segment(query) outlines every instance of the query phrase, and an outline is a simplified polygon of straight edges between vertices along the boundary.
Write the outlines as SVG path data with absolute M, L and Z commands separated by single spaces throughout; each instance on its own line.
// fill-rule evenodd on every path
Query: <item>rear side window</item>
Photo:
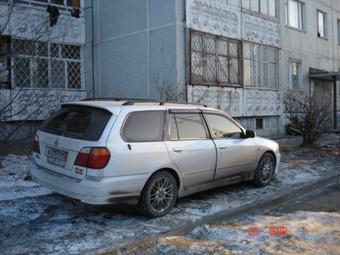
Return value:
M 85 140 L 94 141 L 98 140 L 112 115 L 113 114 L 105 110 L 91 107 L 81 106 L 64 106 L 54 114 L 47 120 L 46 120 L 42 126 L 41 131 L 54 134 L 72 138 Z
M 175 114 L 175 117 L 177 125 L 178 131 L 178 135 L 179 139 L 204 139 L 208 137 L 206 132 L 202 118 L 200 114 Z M 174 136 L 175 130 L 169 132 Z M 170 128 L 174 128 L 176 126 L 172 124 L 171 124 Z M 170 138 L 174 138 L 176 137 L 172 137 Z
M 129 114 L 124 124 L 122 131 L 122 136 L 125 141 L 130 142 L 153 142 L 162 141 L 163 139 L 164 122 L 165 112 L 163 111 L 141 111 L 137 112 L 133 112 Z

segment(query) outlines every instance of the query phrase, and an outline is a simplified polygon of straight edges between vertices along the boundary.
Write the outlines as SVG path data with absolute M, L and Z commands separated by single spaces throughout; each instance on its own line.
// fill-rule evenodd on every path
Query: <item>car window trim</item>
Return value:
M 159 142 L 163 142 L 165 138 L 164 135 L 164 127 L 166 119 L 166 110 L 135 110 L 137 111 L 132 111 L 128 113 L 125 117 L 120 129 L 120 135 L 122 139 L 125 143 L 146 143 Z M 125 138 L 123 134 L 123 130 L 130 115 L 134 114 L 132 113 L 137 113 L 144 112 L 162 112 L 163 114 L 163 121 L 162 125 L 163 125 L 162 131 L 161 140 L 140 141 L 130 141 Z

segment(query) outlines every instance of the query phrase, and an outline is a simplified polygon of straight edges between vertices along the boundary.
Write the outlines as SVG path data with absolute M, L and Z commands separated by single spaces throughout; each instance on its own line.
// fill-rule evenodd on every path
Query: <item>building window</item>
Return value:
M 263 128 L 263 118 L 256 118 L 256 130 L 262 130 Z
M 294 60 L 290 60 L 289 63 L 289 82 L 290 86 L 294 89 L 301 89 L 302 85 L 302 65 L 301 61 Z
M 55 43 L 39 42 L 35 41 L 14 39 L 12 43 L 13 79 L 15 87 L 36 88 L 47 88 L 70 89 L 82 89 L 82 84 L 81 50 L 80 46 Z
M 10 88 L 10 37 L 6 36 L 0 36 L 0 89 L 2 88 L 6 89 Z
M 245 42 L 243 45 L 243 73 L 244 77 L 243 79 L 245 87 L 256 87 L 274 89 L 278 89 L 278 51 L 276 48 L 257 44 L 253 43 Z
M 318 31 L 317 35 L 319 38 L 323 38 L 326 39 L 327 37 L 327 14 L 323 12 L 318 10 L 317 13 L 317 19 Z
M 305 8 L 305 4 L 303 2 L 296 0 L 288 0 L 286 6 L 286 24 L 291 27 L 299 30 L 304 31 L 305 30 L 304 25 Z
M 20 3 L 23 3 L 31 5 L 36 5 L 38 6 L 50 4 L 64 6 L 80 8 L 81 6 L 80 0 L 33 0 L 35 1 L 29 0 L 21 0 Z
M 275 0 L 242 0 L 242 7 L 251 11 L 262 13 L 262 14 L 274 17 L 278 16 L 277 15 L 276 7 L 277 5 L 277 1 Z
M 240 76 L 241 72 L 240 57 L 241 59 L 240 48 L 240 42 L 223 37 L 210 35 L 195 31 L 191 31 L 191 84 L 197 84 L 221 86 L 240 86 L 241 82 Z
M 337 20 L 337 24 L 338 38 L 338 44 L 340 44 L 340 19 Z

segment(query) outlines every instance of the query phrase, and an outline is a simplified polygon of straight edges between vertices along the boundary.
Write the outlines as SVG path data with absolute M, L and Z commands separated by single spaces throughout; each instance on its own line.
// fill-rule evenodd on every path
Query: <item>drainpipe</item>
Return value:
M 95 98 L 95 79 L 94 62 L 95 62 L 94 59 L 94 0 L 92 0 L 91 3 L 91 27 L 92 33 L 91 48 L 92 54 L 91 52 L 92 62 L 92 96 L 94 100 Z
M 334 114 L 334 129 L 337 129 L 337 76 L 334 76 L 333 85 L 334 85 L 333 90 L 334 104 L 333 102 Z

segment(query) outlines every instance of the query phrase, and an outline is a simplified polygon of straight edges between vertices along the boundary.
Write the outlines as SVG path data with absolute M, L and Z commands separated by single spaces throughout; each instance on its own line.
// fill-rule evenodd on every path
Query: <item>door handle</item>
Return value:
M 173 151 L 179 153 L 183 151 L 183 148 L 173 148 Z
M 219 149 L 223 150 L 227 148 L 227 146 L 222 145 L 218 147 L 220 148 Z

